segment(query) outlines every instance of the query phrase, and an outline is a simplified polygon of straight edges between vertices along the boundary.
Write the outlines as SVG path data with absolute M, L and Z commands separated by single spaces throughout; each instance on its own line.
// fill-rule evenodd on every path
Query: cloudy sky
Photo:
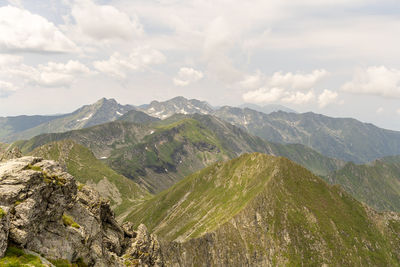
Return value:
M 203 0 L 76 0 L 0 0 L 0 116 L 27 114 L 50 114 L 68 112 L 103 97 L 113 98 L 124 104 L 143 104 L 155 99 L 165 100 L 178 95 L 205 100 L 214 105 L 237 105 L 248 103 L 263 105 L 273 103 L 287 106 L 301 112 L 311 111 L 337 117 L 352 117 L 386 128 L 400 130 L 400 2 L 396 0 Z

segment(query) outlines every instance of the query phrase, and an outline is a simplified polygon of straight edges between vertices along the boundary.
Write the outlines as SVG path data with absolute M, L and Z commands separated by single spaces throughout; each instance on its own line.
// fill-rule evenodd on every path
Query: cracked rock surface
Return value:
M 149 234 L 146 228 L 143 224 L 135 232 L 131 224 L 127 223 L 121 226 L 116 220 L 107 200 L 101 198 L 96 191 L 86 186 L 78 187 L 73 177 L 64 171 L 62 167 L 56 162 L 34 157 L 23 157 L 0 163 L 0 256 L 1 258 L 10 242 L 22 248 L 38 253 L 48 259 L 65 259 L 71 262 L 82 260 L 89 266 L 162 266 L 160 246 L 155 236 Z

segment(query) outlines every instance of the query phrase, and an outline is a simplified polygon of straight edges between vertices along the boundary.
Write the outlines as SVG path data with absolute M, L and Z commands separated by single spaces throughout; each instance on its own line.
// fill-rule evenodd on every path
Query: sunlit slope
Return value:
M 179 241 L 165 246 L 165 256 L 168 264 L 203 266 L 218 265 L 255 265 L 264 266 L 289 265 L 320 266 L 324 264 L 335 266 L 397 266 L 400 262 L 400 223 L 399 214 L 391 213 L 380 214 L 363 205 L 337 186 L 331 186 L 302 167 L 286 159 L 255 153 L 241 156 L 228 162 L 215 164 L 188 177 L 172 187 L 144 203 L 126 218 L 136 224 L 144 223 L 163 239 Z M 179 259 L 178 255 L 186 255 Z

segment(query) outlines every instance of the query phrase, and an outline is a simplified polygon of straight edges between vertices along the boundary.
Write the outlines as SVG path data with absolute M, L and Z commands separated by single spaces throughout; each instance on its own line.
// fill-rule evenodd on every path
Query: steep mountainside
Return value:
M 337 171 L 331 174 L 326 178 L 330 183 L 342 185 L 344 189 L 358 199 L 379 210 L 388 210 L 400 212 L 400 156 L 393 157 L 389 157 L 377 160 L 371 163 L 363 165 L 357 165 L 353 163 L 346 164 L 344 168 Z
M 94 153 L 97 158 L 107 158 L 113 150 L 125 147 L 129 145 L 135 144 L 151 133 L 152 128 L 146 125 L 132 123 L 121 121 L 116 121 L 88 128 L 60 133 L 43 134 L 26 141 L 18 141 L 14 144 L 19 147 L 23 153 L 29 152 L 38 147 L 54 141 L 69 139 L 73 140 L 78 143 L 87 147 Z
M 192 114 L 196 113 L 203 114 L 209 114 L 213 112 L 213 108 L 206 102 L 193 99 L 189 100 L 183 97 L 176 97 L 174 98 L 163 102 L 153 101 L 147 105 L 143 105 L 137 108 L 148 114 L 148 115 L 162 119 L 169 117 L 175 114 Z
M 164 259 L 166 266 L 364 266 L 398 266 L 400 262 L 400 216 L 396 213 L 378 213 L 356 201 L 339 187 L 329 185 L 300 166 L 285 159 L 256 153 L 245 155 L 224 163 L 217 163 L 186 178 L 169 189 L 157 195 L 126 218 L 136 225 L 143 222 L 148 224 L 150 230 L 167 240 L 176 240 L 170 244 L 166 243 L 162 249 Z
M 159 121 L 160 119 L 150 116 L 143 112 L 138 110 L 132 110 L 122 115 L 118 120 L 130 122 L 134 123 L 143 124 L 151 122 Z
M 163 121 L 159 121 L 152 124 L 141 125 L 125 122 L 114 122 L 76 131 L 57 134 L 47 134 L 39 136 L 27 141 L 16 143 L 24 153 L 28 152 L 37 147 L 56 140 L 70 139 L 91 149 L 98 158 L 103 158 L 108 165 L 118 172 L 144 186 L 151 192 L 158 192 L 169 187 L 173 184 L 187 175 L 203 168 L 217 161 L 236 157 L 244 152 L 260 152 L 287 157 L 309 168 L 314 172 L 320 175 L 325 175 L 334 170 L 338 169 L 344 164 L 340 161 L 327 158 L 310 149 L 300 145 L 289 145 L 273 144 L 265 141 L 260 138 L 250 135 L 245 131 L 215 117 L 207 115 L 194 114 L 192 115 L 175 115 Z
M 244 109 L 228 107 L 223 107 L 216 111 L 214 115 L 235 125 L 244 128 L 253 134 L 272 142 L 285 143 L 297 143 L 302 144 L 314 149 L 326 156 L 359 163 L 365 163 L 382 157 L 400 154 L 400 132 L 392 131 L 379 128 L 371 124 L 363 123 L 354 119 L 333 118 L 313 113 L 295 114 L 296 113 L 277 112 L 266 114 L 249 109 Z
M 131 180 L 117 173 L 106 165 L 94 157 L 93 153 L 84 146 L 77 144 L 70 140 L 64 140 L 47 144 L 36 149 L 30 154 L 34 156 L 56 161 L 66 168 L 67 172 L 74 176 L 77 181 L 90 186 L 100 193 L 102 197 L 109 199 L 112 208 L 118 216 L 127 211 L 134 206 L 150 196 L 150 194 Z
M 30 116 L 22 115 L 24 116 L 4 117 L 0 117 L 0 141 L 4 141 L 9 136 L 20 132 L 34 127 L 46 122 L 60 118 L 65 115 L 51 116 Z
M 4 141 L 10 142 L 21 139 L 27 139 L 43 133 L 52 133 L 63 132 L 76 129 L 80 129 L 104 123 L 116 120 L 117 119 L 130 110 L 134 109 L 134 107 L 129 105 L 124 106 L 119 104 L 113 99 L 106 99 L 104 98 L 91 105 L 86 105 L 70 114 L 66 114 L 61 117 L 49 120 L 34 127 L 26 129 L 8 136 L 4 137 Z

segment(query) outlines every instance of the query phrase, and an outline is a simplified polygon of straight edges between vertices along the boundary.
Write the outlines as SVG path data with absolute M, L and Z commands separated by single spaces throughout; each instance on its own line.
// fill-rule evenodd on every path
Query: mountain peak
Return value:
M 167 266 L 179 265 L 219 266 L 234 262 L 235 266 L 249 265 L 282 266 L 301 264 L 305 266 L 319 265 L 345 266 L 364 265 L 396 265 L 400 255 L 396 246 L 400 240 L 396 228 L 400 226 L 400 218 L 387 214 L 379 214 L 354 199 L 337 186 L 331 186 L 302 167 L 284 158 L 254 153 L 244 155 L 230 161 L 217 163 L 186 178 L 174 186 L 142 204 L 139 208 L 127 217 L 135 223 L 143 222 L 148 225 L 149 229 L 165 239 L 176 241 L 162 251 Z M 185 259 L 180 259 L 178 255 L 185 255 Z
M 113 98 L 108 99 L 104 97 L 100 99 L 93 104 L 102 104 L 107 103 L 118 104 L 118 102 Z
M 162 119 L 164 119 L 178 113 L 183 114 L 193 114 L 197 113 L 202 114 L 209 114 L 213 112 L 213 108 L 207 102 L 201 101 L 194 99 L 188 99 L 182 96 L 178 96 L 171 99 L 161 102 L 157 101 L 153 101 L 148 105 L 144 105 L 139 107 L 140 110 L 148 114 L 148 115 Z

